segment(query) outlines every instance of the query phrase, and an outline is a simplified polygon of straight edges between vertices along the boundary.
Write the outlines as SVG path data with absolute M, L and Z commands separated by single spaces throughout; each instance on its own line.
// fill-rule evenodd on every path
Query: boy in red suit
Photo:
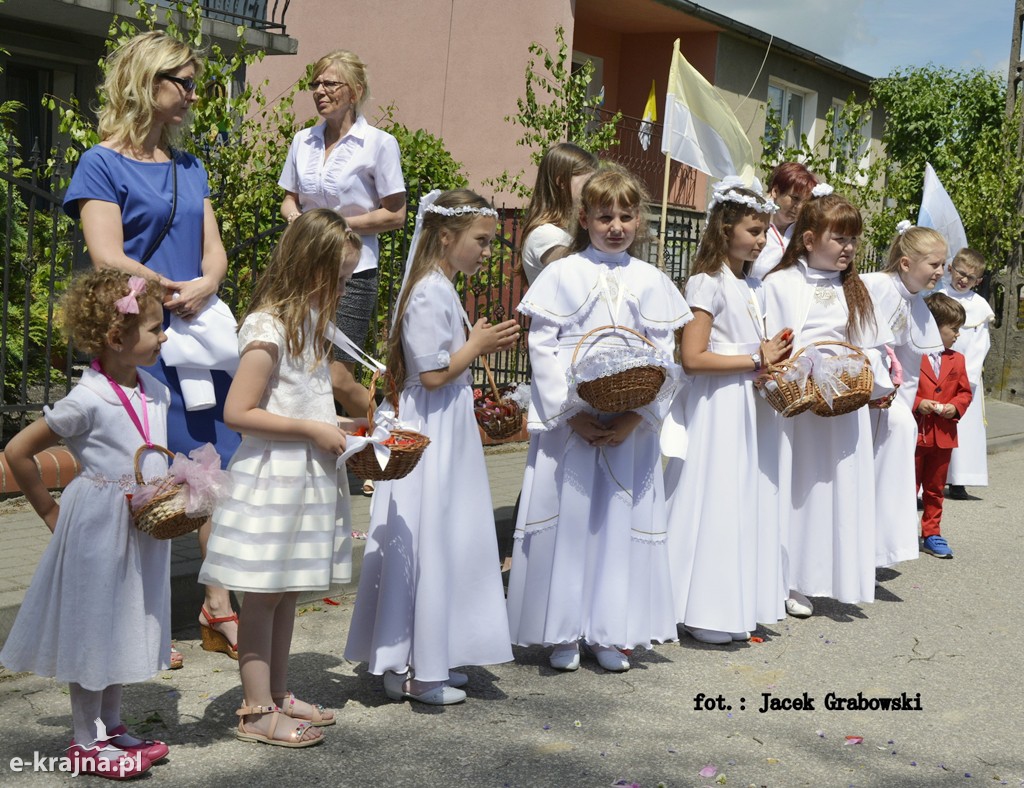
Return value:
M 920 379 L 913 409 L 919 426 L 916 454 L 916 476 L 918 485 L 923 488 L 922 551 L 939 558 L 952 559 L 953 554 L 940 530 L 945 485 L 952 449 L 957 446 L 957 422 L 969 406 L 972 396 L 964 355 L 951 349 L 966 319 L 965 308 L 945 294 L 935 294 L 925 299 L 938 327 L 945 349 L 941 352 L 923 356 Z

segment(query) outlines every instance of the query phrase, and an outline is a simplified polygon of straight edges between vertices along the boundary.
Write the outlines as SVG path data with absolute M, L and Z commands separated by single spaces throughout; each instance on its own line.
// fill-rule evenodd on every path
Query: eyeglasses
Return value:
M 322 87 L 327 93 L 332 93 L 348 85 L 344 82 L 324 80 L 317 80 L 309 83 L 309 89 L 314 92 Z
M 972 275 L 959 269 L 955 267 L 951 267 L 951 271 L 955 276 L 964 280 L 973 282 L 980 281 L 982 277 Z
M 181 86 L 186 93 L 187 94 L 195 92 L 197 88 L 197 83 L 193 77 L 177 77 L 169 74 L 161 73 L 159 77 L 173 82 Z

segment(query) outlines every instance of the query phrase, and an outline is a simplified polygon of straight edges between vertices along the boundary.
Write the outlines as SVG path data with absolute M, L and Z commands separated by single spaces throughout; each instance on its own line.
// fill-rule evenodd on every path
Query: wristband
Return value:
M 761 370 L 762 366 L 762 359 L 760 353 L 751 353 L 750 356 L 754 364 L 754 372 Z

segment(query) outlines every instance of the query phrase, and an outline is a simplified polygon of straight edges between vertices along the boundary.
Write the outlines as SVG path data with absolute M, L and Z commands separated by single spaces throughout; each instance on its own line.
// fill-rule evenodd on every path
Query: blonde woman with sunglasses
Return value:
M 64 210 L 80 221 L 94 268 L 113 268 L 157 282 L 164 287 L 165 327 L 173 313 L 184 321 L 185 331 L 216 293 L 227 272 L 227 258 L 212 207 L 207 175 L 199 159 L 174 147 L 175 140 L 188 129 L 191 107 L 197 102 L 204 61 L 194 49 L 161 31 L 152 31 L 135 36 L 108 55 L 105 80 L 101 86 L 98 130 L 101 142 L 83 153 L 64 199 Z M 214 407 L 186 411 L 178 371 L 160 360 L 145 369 L 172 390 L 168 426 L 169 450 L 186 454 L 204 443 L 213 443 L 225 466 L 239 445 L 240 437 L 223 424 L 223 406 L 231 379 L 227 372 L 212 370 Z M 226 590 L 208 588 L 199 618 L 204 648 L 223 652 L 237 660 L 237 621 Z M 200 529 L 200 542 L 204 555 L 210 528 L 209 522 Z M 168 655 L 169 667 L 181 667 L 181 656 L 175 652 Z

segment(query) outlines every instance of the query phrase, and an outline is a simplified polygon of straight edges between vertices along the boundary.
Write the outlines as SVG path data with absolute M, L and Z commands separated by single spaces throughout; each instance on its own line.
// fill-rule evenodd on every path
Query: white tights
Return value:
M 103 738 L 109 738 L 109 731 L 121 725 L 120 709 L 122 694 L 122 685 L 115 684 L 98 691 L 88 690 L 76 683 L 69 683 L 74 731 L 74 741 L 84 747 L 89 747 L 100 738 L 96 720 L 100 718 L 107 733 Z

